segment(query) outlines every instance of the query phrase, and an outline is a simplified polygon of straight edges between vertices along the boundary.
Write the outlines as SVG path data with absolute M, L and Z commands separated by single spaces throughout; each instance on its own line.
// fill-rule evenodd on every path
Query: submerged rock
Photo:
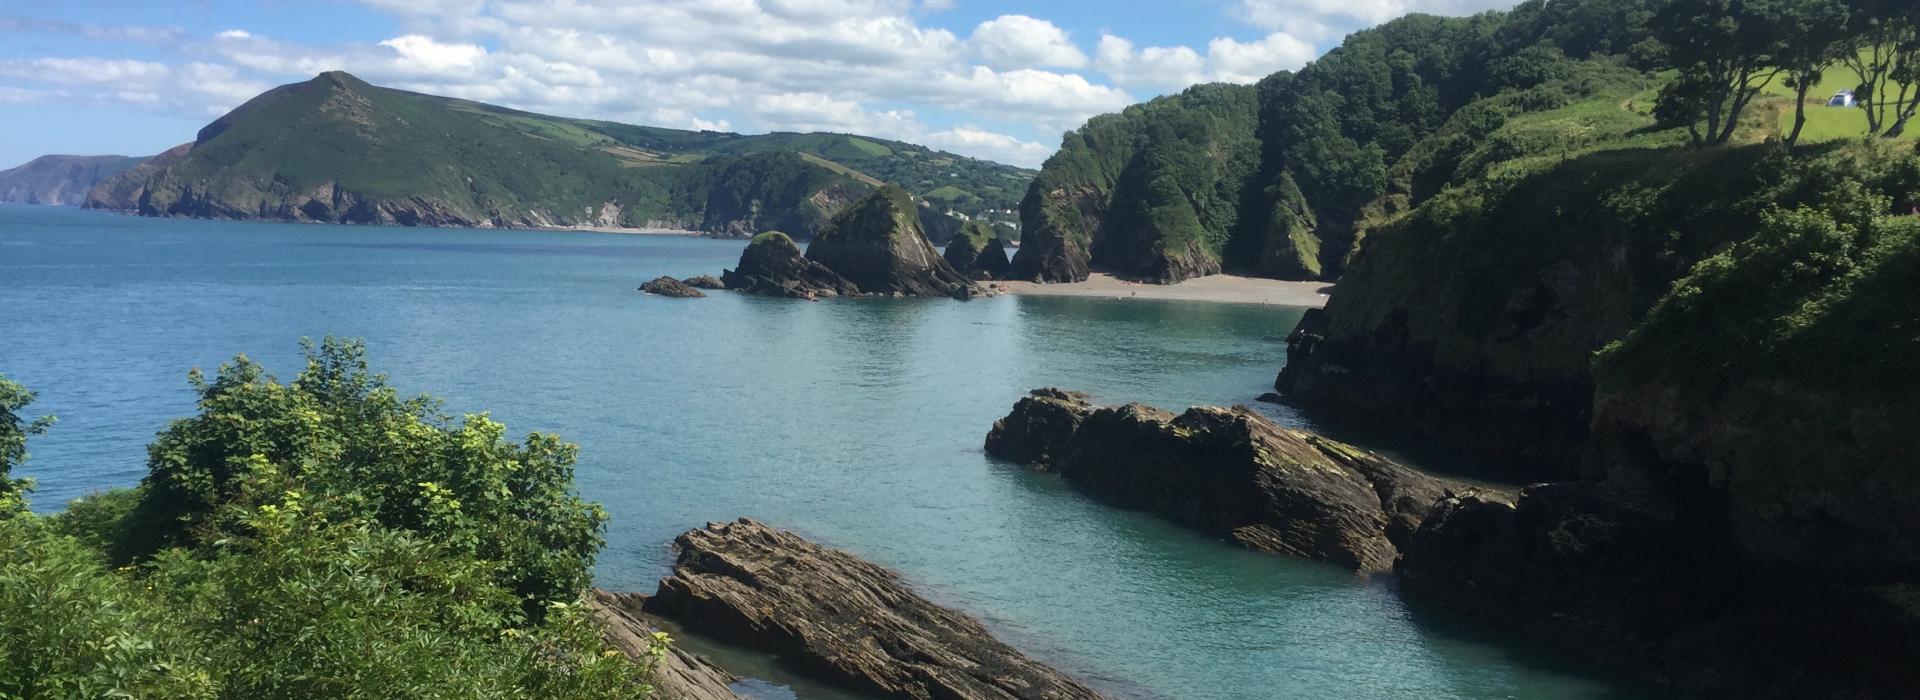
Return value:
M 938 254 L 922 230 L 917 207 L 908 193 L 892 185 L 876 191 L 835 214 L 808 247 L 806 257 L 841 275 L 865 293 L 886 295 L 970 297 L 973 285 Z
M 1020 400 L 1009 416 L 996 423 L 987 440 L 986 450 L 995 457 L 1028 463 L 1060 474 L 1078 487 L 1118 506 L 1144 510 L 1229 538 L 1252 549 L 1328 561 L 1364 571 L 1387 570 L 1429 507 L 1447 493 L 1449 485 L 1366 451 L 1305 432 L 1282 429 L 1247 408 L 1196 407 L 1179 416 L 1140 404 L 1094 409 L 1082 397 L 1044 388 Z
M 606 643 L 635 661 L 649 661 L 653 635 L 662 630 L 652 616 L 643 611 L 645 596 L 594 589 L 585 599 L 589 613 L 603 628 Z M 729 673 L 701 657 L 673 646 L 655 665 L 651 679 L 655 700 L 739 700 L 740 696 L 729 688 L 736 679 Z
M 721 277 L 726 288 L 756 294 L 797 298 L 812 298 L 819 296 L 858 295 L 859 287 L 819 263 L 807 259 L 790 237 L 780 232 L 766 232 L 754 237 L 744 250 L 737 268 L 725 271 Z
M 639 288 L 640 291 L 660 296 L 680 298 L 702 298 L 705 294 L 681 281 L 669 276 L 663 276 L 642 284 Z
M 968 279 L 981 280 L 1005 279 L 1010 269 L 1010 264 L 1006 251 L 1006 242 L 997 232 L 981 221 L 969 221 L 948 243 L 943 257 L 957 272 Z
M 901 584 L 896 574 L 837 550 L 830 549 L 748 519 L 688 531 L 675 541 L 679 553 L 672 575 L 662 580 L 657 594 L 646 601 L 644 609 L 723 640 L 772 652 L 795 670 L 864 692 L 903 699 L 1067 699 L 1100 697 L 1090 689 L 993 638 L 976 620 L 930 603 Z

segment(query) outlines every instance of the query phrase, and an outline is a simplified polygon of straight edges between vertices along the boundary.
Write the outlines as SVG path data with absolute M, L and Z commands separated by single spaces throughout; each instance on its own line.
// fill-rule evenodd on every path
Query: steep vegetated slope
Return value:
M 372 86 L 344 73 L 334 72 L 264 93 L 204 128 L 191 146 L 103 184 L 92 192 L 87 205 L 151 215 L 333 222 L 513 227 L 555 225 L 653 226 L 739 235 L 774 229 L 811 233 L 834 210 L 887 180 L 900 180 L 920 191 L 962 192 L 972 199 L 957 205 L 943 201 L 942 208 L 972 215 L 1010 209 L 1029 172 L 906 144 L 837 134 L 775 134 L 760 136 L 685 131 L 544 116 L 481 104 Z
M 99 182 L 119 174 L 141 163 L 145 158 L 122 156 L 93 156 L 50 155 L 37 158 L 25 164 L 0 172 L 0 203 L 51 205 L 77 205 L 83 202 L 88 191 Z
M 1023 248 L 1013 270 L 1017 278 L 1076 282 L 1094 268 L 1162 283 L 1223 270 L 1287 279 L 1332 279 L 1339 275 L 1370 213 L 1413 205 L 1456 177 L 1454 157 L 1507 119 L 1602 97 L 1625 101 L 1649 83 L 1631 49 L 1643 35 L 1652 0 L 1590 0 L 1583 2 L 1528 3 L 1509 13 L 1487 13 L 1461 19 L 1412 15 L 1350 36 L 1341 45 L 1296 73 L 1275 73 L 1253 89 L 1213 84 L 1093 120 L 1064 139 L 1061 151 L 1047 162 L 1022 202 Z M 1428 143 L 1443 131 L 1454 135 L 1447 143 Z

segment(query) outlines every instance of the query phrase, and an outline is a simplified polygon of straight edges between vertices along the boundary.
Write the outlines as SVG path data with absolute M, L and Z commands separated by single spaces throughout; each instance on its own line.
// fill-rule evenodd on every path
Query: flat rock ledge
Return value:
M 1330 562 L 1364 572 L 1387 571 L 1433 504 L 1463 487 L 1431 477 L 1364 450 L 1303 431 L 1282 429 L 1248 408 L 1194 407 L 1179 415 L 1137 403 L 1097 408 L 1083 394 L 1047 387 L 1017 401 L 1011 413 L 995 423 L 984 444 L 989 455 L 1057 473 L 1091 495 L 1121 507 L 1147 511 L 1229 539 L 1252 549 Z
M 741 700 L 729 686 L 737 679 L 701 657 L 675 647 L 655 666 L 652 682 L 655 700 Z M 637 661 L 646 661 L 652 635 L 661 628 L 642 608 L 646 596 L 595 589 L 587 597 L 588 611 L 605 628 L 604 636 L 608 645 Z
M 903 585 L 896 574 L 845 553 L 748 519 L 691 530 L 674 541 L 679 554 L 674 568 L 643 609 L 715 638 L 770 652 L 796 671 L 859 691 L 888 697 L 920 699 L 1069 699 L 1101 697 L 1094 691 L 993 638 L 980 623 L 960 613 L 932 604 Z

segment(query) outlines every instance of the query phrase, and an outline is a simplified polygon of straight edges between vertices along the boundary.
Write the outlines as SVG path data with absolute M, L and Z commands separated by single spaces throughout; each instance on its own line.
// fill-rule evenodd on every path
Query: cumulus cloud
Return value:
M 1387 21 L 1404 14 L 1419 13 L 1455 16 L 1471 14 L 1485 10 L 1508 9 L 1518 4 L 1518 0 L 1238 0 L 1231 14 L 1249 24 L 1266 30 L 1319 40 L 1330 40 L 1355 29 Z
M 1214 82 L 1252 83 L 1276 71 L 1298 68 L 1317 56 L 1317 49 L 1309 43 L 1284 33 L 1276 32 L 1261 40 L 1247 43 L 1224 37 L 1209 41 L 1205 55 L 1186 46 L 1137 48 L 1131 41 L 1112 35 L 1103 35 L 1097 47 L 1094 66 L 1120 84 L 1172 91 L 1195 83 Z
M 989 65 L 1002 68 L 1035 66 L 1048 67 L 1079 68 L 1088 64 L 1087 56 L 1069 38 L 1067 32 L 1047 21 L 1023 15 L 1003 15 L 982 23 L 975 28 L 967 42 L 976 54 Z

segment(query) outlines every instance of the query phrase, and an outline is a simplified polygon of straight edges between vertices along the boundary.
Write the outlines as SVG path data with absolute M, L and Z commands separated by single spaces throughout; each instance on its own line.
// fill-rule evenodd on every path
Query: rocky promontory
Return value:
M 991 280 L 1006 279 L 1010 269 L 1005 239 L 985 223 L 976 220 L 968 222 L 948 243 L 943 256 L 947 263 L 963 276 L 975 280 Z
M 743 252 L 737 268 L 723 272 L 721 278 L 727 289 L 763 295 L 810 299 L 822 296 L 858 295 L 861 291 L 858 287 L 828 268 L 805 257 L 792 239 L 778 231 L 759 234 L 753 238 Z
M 145 158 L 112 155 L 104 156 L 49 155 L 39 157 L 17 167 L 0 171 L 0 202 L 41 205 L 81 205 L 89 192 L 99 182 L 113 177 L 143 162 Z
M 868 294 L 916 296 L 970 296 L 975 286 L 937 253 L 922 229 L 918 208 L 909 194 L 896 186 L 885 186 L 836 213 L 808 246 L 806 257 L 834 271 Z
M 1007 417 L 995 423 L 985 442 L 988 454 L 1058 473 L 1082 489 L 1117 506 L 1148 511 L 1230 539 L 1249 548 L 1331 562 L 1362 571 L 1386 571 L 1430 506 L 1448 493 L 1449 485 L 1369 452 L 1306 432 L 1283 429 L 1247 408 L 1196 407 L 1178 415 L 1136 403 L 1097 409 L 1081 395 L 1057 389 L 1040 389 L 1021 399 Z
M 643 608 L 708 636 L 770 652 L 796 671 L 860 691 L 888 697 L 920 699 L 1071 699 L 1100 697 L 1094 691 L 993 638 L 980 623 L 964 615 L 933 604 L 908 589 L 894 572 L 749 519 L 691 530 L 675 540 L 678 555 L 674 569 Z

